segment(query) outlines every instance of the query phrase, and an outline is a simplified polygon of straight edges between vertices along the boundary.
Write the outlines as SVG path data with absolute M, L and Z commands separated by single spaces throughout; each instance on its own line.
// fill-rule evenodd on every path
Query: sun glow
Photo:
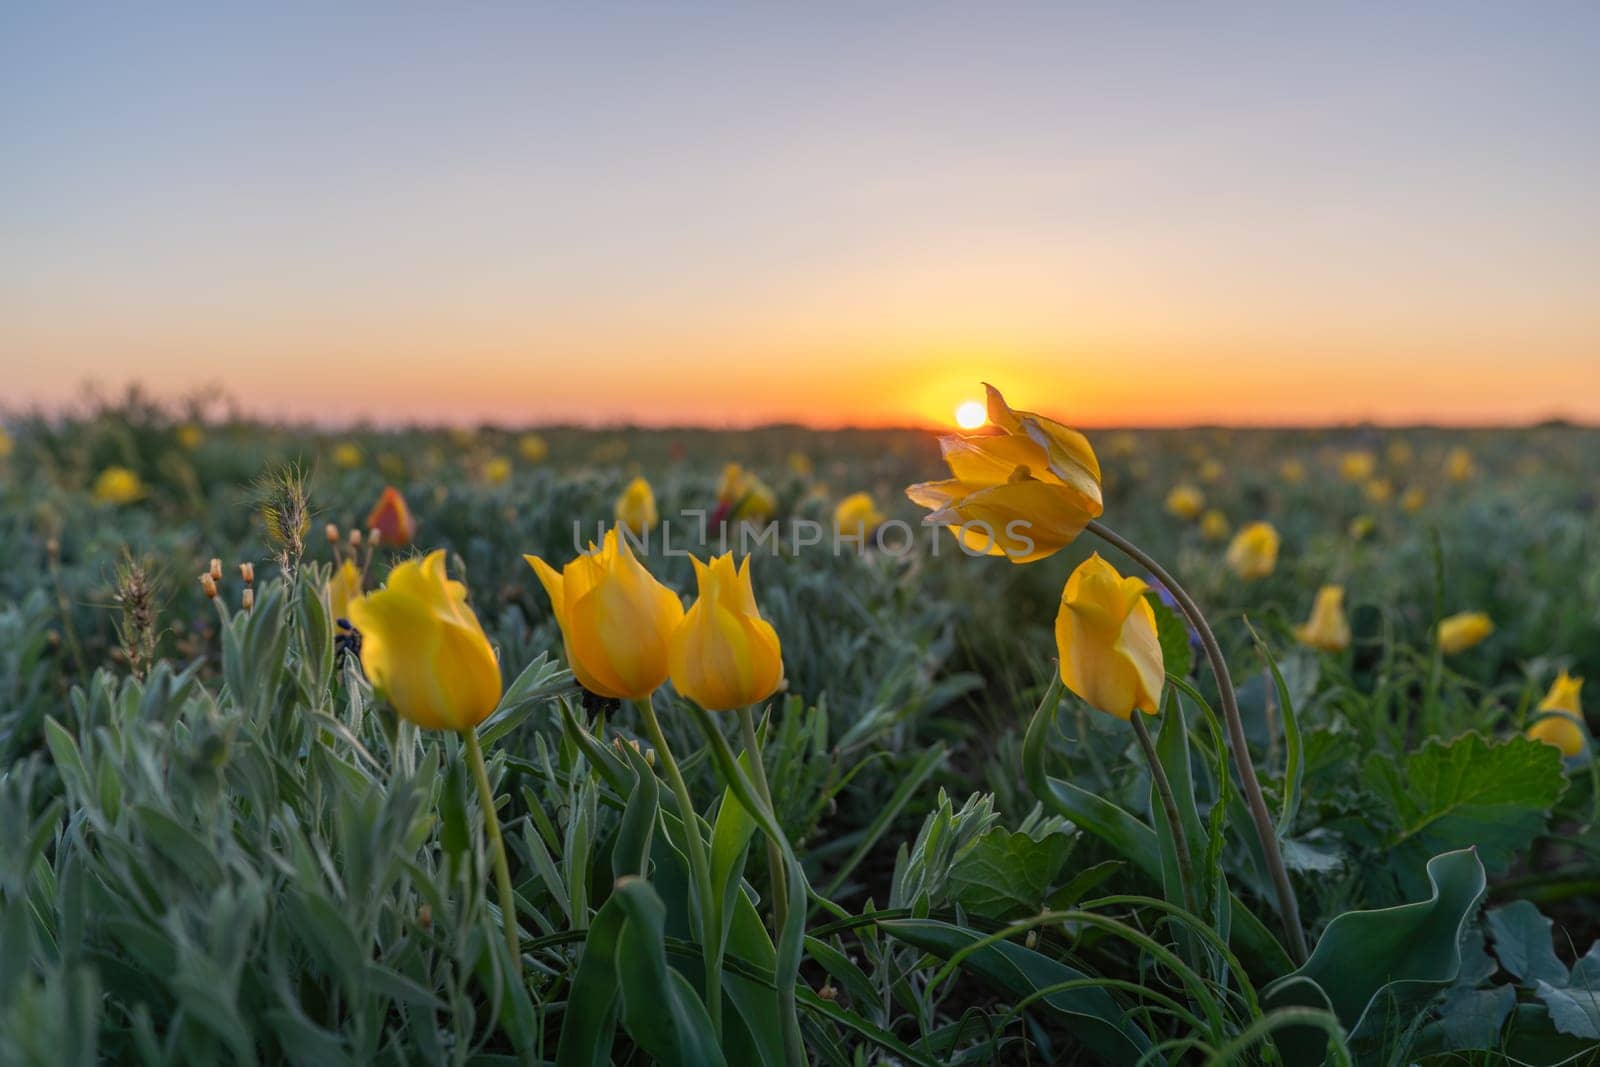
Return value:
M 967 400 L 958 405 L 955 411 L 955 421 L 960 428 L 970 430 L 980 428 L 987 420 L 987 413 L 985 403 L 975 400 Z

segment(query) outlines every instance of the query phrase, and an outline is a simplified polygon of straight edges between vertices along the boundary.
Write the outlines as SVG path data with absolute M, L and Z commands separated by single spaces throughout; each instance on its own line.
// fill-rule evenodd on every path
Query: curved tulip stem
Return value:
M 522 964 L 514 895 L 510 879 L 505 849 L 492 788 L 489 782 L 481 745 L 475 727 L 461 731 L 466 748 L 468 762 L 476 783 L 485 824 L 486 836 L 495 872 L 502 918 L 502 925 L 513 966 L 519 979 L 522 973 Z
M 763 762 L 762 754 L 755 728 L 753 714 L 748 706 L 739 711 L 744 745 L 750 761 L 751 775 L 758 795 L 777 819 Z M 775 934 L 783 929 L 788 910 L 787 887 L 783 856 L 776 842 L 769 837 L 766 844 L 773 904 Z
M 721 981 L 722 973 L 721 932 L 713 929 L 714 901 L 709 864 L 704 841 L 700 835 L 696 810 L 684 779 L 669 746 L 653 707 L 653 693 L 636 702 L 652 745 L 655 749 L 669 784 L 677 801 L 698 907 L 705 976 L 706 1005 L 714 1034 L 720 1042 L 722 1013 Z
M 1144 720 L 1144 714 L 1136 709 L 1131 716 L 1133 730 L 1150 768 L 1150 772 L 1171 830 L 1179 871 L 1184 908 L 1192 914 L 1198 915 L 1194 905 L 1194 874 L 1186 831 L 1182 822 L 1172 787 Z
M 1282 920 L 1289 938 L 1289 951 L 1294 962 L 1299 963 L 1307 959 L 1307 949 L 1296 897 L 1280 852 L 1275 832 L 1250 755 L 1230 671 L 1214 634 L 1197 604 L 1182 586 L 1154 559 L 1136 545 L 1097 521 L 1090 521 L 1085 528 L 1121 551 L 1147 570 L 1166 587 L 1199 637 L 1216 679 L 1233 758 L 1278 901 Z

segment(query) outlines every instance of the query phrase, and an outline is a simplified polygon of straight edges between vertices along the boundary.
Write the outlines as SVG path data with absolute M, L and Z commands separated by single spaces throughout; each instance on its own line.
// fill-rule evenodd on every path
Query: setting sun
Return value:
M 983 402 L 975 400 L 967 400 L 958 405 L 955 411 L 955 421 L 959 427 L 970 430 L 980 428 L 987 420 L 987 411 Z

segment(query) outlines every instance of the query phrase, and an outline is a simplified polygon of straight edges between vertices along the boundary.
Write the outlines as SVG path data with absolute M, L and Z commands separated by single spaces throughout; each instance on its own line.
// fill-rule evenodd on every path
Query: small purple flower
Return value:
M 1177 615 L 1180 619 L 1184 620 L 1191 648 L 1198 653 L 1203 647 L 1197 630 L 1189 623 L 1186 615 L 1181 608 L 1177 600 L 1166 586 L 1158 580 L 1152 577 L 1147 580 L 1152 591 L 1156 593 L 1160 601 Z

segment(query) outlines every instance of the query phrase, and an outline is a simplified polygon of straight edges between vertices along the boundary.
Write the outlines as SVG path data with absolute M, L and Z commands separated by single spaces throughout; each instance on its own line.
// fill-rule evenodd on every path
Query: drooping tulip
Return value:
M 783 677 L 781 645 L 774 628 L 759 614 L 751 583 L 749 558 L 736 568 L 731 553 L 713 558 L 708 565 L 693 558 L 698 584 L 698 597 L 673 633 L 670 642 L 670 675 L 677 691 L 709 711 L 725 711 L 757 704 L 775 692 Z
M 360 653 L 363 669 L 375 688 L 401 716 L 423 728 L 462 731 L 474 727 L 493 712 L 502 695 L 499 663 L 474 612 L 466 605 L 467 591 L 462 583 L 447 578 L 444 550 L 437 550 L 420 559 L 407 560 L 392 569 L 383 588 L 349 602 L 347 615 L 361 636 Z
M 1270 523 L 1259 521 L 1247 525 L 1241 529 L 1230 544 L 1226 554 L 1226 561 L 1235 574 L 1246 580 L 1260 579 L 1271 574 L 1276 566 L 1280 541 L 1277 531 Z
M 600 548 L 579 555 L 557 572 L 537 556 L 525 555 L 549 595 L 557 622 L 562 632 L 567 659 L 578 682 L 593 693 L 615 699 L 641 700 L 659 687 L 669 674 L 668 641 L 685 614 L 677 594 L 658 582 L 633 554 L 626 539 L 613 529 L 607 531 Z
M 1295 627 L 1296 638 L 1303 644 L 1320 650 L 1333 652 L 1342 651 L 1349 646 L 1351 639 L 1350 627 L 1343 608 L 1344 589 L 1337 585 L 1324 585 L 1317 593 L 1308 622 Z
M 1204 510 L 1205 498 L 1203 492 L 1196 487 L 1185 483 L 1175 486 L 1168 494 L 1165 500 L 1165 509 L 1171 514 L 1186 521 L 1192 520 Z
M 857 492 L 842 499 L 834 510 L 835 531 L 839 536 L 864 538 L 878 528 L 885 520 L 885 516 L 878 510 L 871 496 L 865 492 Z
M 1083 434 L 1035 413 L 1012 409 L 994 387 L 986 385 L 988 422 L 998 433 L 942 436 L 941 449 L 953 478 L 909 486 L 905 492 L 912 501 L 930 510 L 923 523 L 948 526 L 971 552 L 1007 557 L 1012 563 L 1026 563 L 1047 557 L 1073 541 L 1103 510 L 1100 466 L 1091 446 Z
M 1438 645 L 1445 654 L 1454 654 L 1479 644 L 1493 632 L 1494 626 L 1489 616 L 1482 612 L 1463 612 L 1448 617 L 1440 621 L 1436 636 Z
M 616 525 L 641 538 L 658 523 L 659 517 L 655 496 L 649 482 L 642 476 L 637 476 L 628 483 L 615 502 L 614 515 Z
M 1150 587 L 1138 577 L 1125 577 L 1096 553 L 1075 569 L 1065 585 L 1054 629 L 1062 684 L 1096 708 L 1126 721 L 1134 710 L 1156 714 L 1164 682 L 1164 664 L 1154 612 L 1144 595 Z
M 415 534 L 415 521 L 402 495 L 392 486 L 386 486 L 366 519 L 366 529 L 379 531 L 380 544 L 390 547 L 402 547 L 410 544 Z

